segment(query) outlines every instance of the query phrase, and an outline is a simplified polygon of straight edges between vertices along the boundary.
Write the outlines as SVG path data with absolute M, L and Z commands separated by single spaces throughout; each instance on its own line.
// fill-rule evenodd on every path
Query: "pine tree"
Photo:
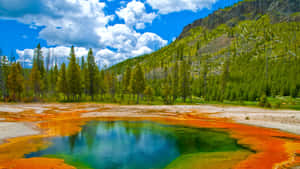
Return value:
M 48 86 L 46 73 L 44 65 L 44 59 L 42 51 L 40 44 L 38 44 L 34 52 L 33 63 L 37 65 L 37 69 L 40 74 L 40 82 L 36 82 L 41 84 L 40 87 L 39 91 L 41 95 L 43 92 L 43 91 L 47 92 Z
M 75 50 L 74 51 L 74 46 L 72 46 L 71 49 L 70 55 L 68 68 L 67 70 L 67 74 L 69 93 L 72 97 L 73 102 L 74 101 L 76 97 L 77 96 L 78 96 L 78 100 L 81 93 L 81 88 L 82 90 L 81 84 L 80 67 L 76 61 Z
M 145 80 L 144 73 L 140 65 L 138 64 L 133 71 L 132 74 L 130 83 L 131 89 L 132 92 L 137 95 L 137 104 L 139 104 L 139 100 L 142 93 L 144 92 L 146 84 Z
M 201 78 L 200 76 L 201 80 L 201 87 L 200 92 L 201 90 L 201 94 L 205 99 L 207 96 L 207 81 L 208 67 L 208 63 L 207 58 L 202 61 L 203 65 L 202 64 Z
M 105 73 L 103 69 L 100 71 L 99 78 L 99 88 L 101 96 L 101 100 L 104 100 L 105 94 L 107 91 L 107 82 L 105 78 Z
M 178 89 L 179 81 L 179 67 L 178 62 L 176 62 L 173 70 L 173 75 L 172 84 L 172 88 L 173 102 L 175 102 L 179 94 L 179 87 Z
M 106 84 L 105 85 L 108 89 L 109 93 L 111 96 L 111 101 L 114 102 L 115 102 L 116 86 L 116 78 L 114 73 L 107 72 L 105 76 L 105 80 Z
M 50 69 L 49 74 L 49 80 L 50 90 L 49 90 L 52 95 L 57 96 L 56 93 L 56 87 L 58 80 L 58 78 L 59 74 L 57 64 L 56 66 L 56 63 L 54 67 Z
M 93 101 L 94 99 L 94 95 L 97 94 L 98 88 L 97 89 L 98 82 L 98 78 L 97 80 L 98 74 L 98 68 L 96 64 L 92 49 L 89 49 L 87 61 L 88 71 L 88 86 L 85 86 L 88 88 L 88 92 L 89 94 L 92 98 Z
M 85 64 L 85 59 L 83 55 L 81 58 L 81 62 L 80 67 L 81 65 L 81 71 L 83 71 Z
M 229 58 L 226 56 L 225 55 L 225 60 L 222 66 L 222 73 L 220 78 L 221 84 L 220 83 L 221 87 L 220 85 L 221 90 L 220 95 L 221 93 L 220 97 L 220 101 L 223 101 L 224 99 L 224 94 L 226 89 L 227 81 L 228 83 L 229 73 Z
M 65 96 L 68 96 L 69 92 L 68 81 L 67 76 L 66 67 L 65 63 L 62 63 L 58 78 L 57 88 L 58 92 L 62 93 L 64 95 L 64 99 L 65 101 Z
M 40 97 L 41 91 L 43 87 L 42 85 L 41 74 L 39 70 L 38 71 L 38 66 L 37 62 L 34 62 L 31 72 L 30 77 L 31 88 L 33 91 L 36 98 L 37 100 L 37 97 Z
M 23 90 L 23 86 L 24 78 L 22 74 L 22 69 L 20 64 L 18 63 L 13 63 L 10 68 L 10 70 L 7 81 L 8 81 L 8 87 L 11 97 L 12 100 L 15 101 L 20 100 L 21 98 L 21 94 Z
M 124 74 L 123 73 L 122 86 L 122 98 L 124 94 L 128 94 L 130 90 L 130 86 L 131 74 L 132 74 L 131 70 L 129 66 L 128 65 Z
M 2 88 L 3 79 L 2 70 L 2 56 L 3 58 L 2 54 L 2 50 L 0 47 L 0 94 L 2 97 L 2 91 L 3 93 Z
M 189 66 L 186 60 L 182 60 L 184 61 L 181 61 L 180 72 L 180 92 L 184 102 L 186 102 L 186 98 L 190 96 L 190 77 Z
M 8 61 L 6 56 L 2 56 L 1 61 L 1 89 L 3 100 L 6 100 L 9 96 L 8 90 L 8 86 L 7 82 L 9 71 Z
M 153 101 L 154 91 L 152 87 L 148 85 L 145 90 L 144 93 L 144 94 L 147 98 L 148 104 L 152 102 L 150 101 Z
M 50 69 L 51 64 L 50 66 L 51 62 L 50 64 L 51 57 L 51 53 L 50 49 L 48 49 L 48 53 L 46 59 L 46 71 L 47 73 Z
M 167 77 L 163 80 L 164 82 L 162 84 L 162 93 L 163 99 L 165 104 L 171 104 L 172 98 L 171 100 L 172 93 L 171 82 L 171 78 L 168 74 Z

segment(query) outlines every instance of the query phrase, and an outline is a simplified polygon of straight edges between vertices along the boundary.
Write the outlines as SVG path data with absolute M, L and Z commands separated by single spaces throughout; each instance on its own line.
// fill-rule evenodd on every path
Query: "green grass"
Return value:
M 136 97 L 132 97 L 126 94 L 122 100 L 120 95 L 116 95 L 114 101 L 112 100 L 108 94 L 106 94 L 103 99 L 99 96 L 95 97 L 95 101 L 92 101 L 90 96 L 82 96 L 80 100 L 81 101 L 68 101 L 64 100 L 63 96 L 61 94 L 58 98 L 52 97 L 43 98 L 42 102 L 51 102 L 68 103 L 72 102 L 77 103 L 98 103 L 109 104 L 132 105 L 137 105 L 136 101 Z M 207 104 L 214 105 L 219 105 L 238 106 L 257 107 L 261 107 L 257 104 L 260 102 L 256 101 L 236 101 L 224 100 L 223 102 L 217 101 L 207 101 L 202 98 L 194 96 L 193 97 L 192 99 L 188 98 L 184 103 L 183 99 L 179 98 L 171 105 L 203 105 Z M 271 105 L 271 109 L 283 109 L 300 110 L 300 97 L 298 98 L 294 98 L 287 96 L 278 96 L 276 97 L 268 97 L 268 101 Z M 153 97 L 153 101 L 148 101 L 145 97 L 140 99 L 139 104 L 142 105 L 165 105 L 163 98 L 158 96 L 159 97 Z

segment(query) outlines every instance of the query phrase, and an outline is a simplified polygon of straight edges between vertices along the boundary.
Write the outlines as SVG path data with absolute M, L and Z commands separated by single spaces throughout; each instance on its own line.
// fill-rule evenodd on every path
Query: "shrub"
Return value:
M 265 107 L 270 108 L 271 106 L 271 104 L 269 103 L 266 95 L 262 95 L 260 98 L 258 105 L 261 107 Z

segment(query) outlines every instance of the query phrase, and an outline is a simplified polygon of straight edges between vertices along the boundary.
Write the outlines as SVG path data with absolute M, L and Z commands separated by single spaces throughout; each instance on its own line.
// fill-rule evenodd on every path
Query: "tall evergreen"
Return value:
M 41 74 L 38 68 L 38 66 L 37 62 L 34 62 L 32 69 L 31 68 L 30 79 L 31 89 L 32 89 L 37 100 L 40 96 L 42 91 L 43 85 L 41 77 Z
M 50 68 L 49 75 L 49 91 L 52 96 L 55 95 L 53 96 L 57 96 L 56 93 L 57 90 L 56 89 L 57 84 L 59 75 L 58 67 L 55 63 L 55 66 L 52 68 Z
M 137 104 L 139 104 L 139 99 L 140 101 L 141 93 L 142 95 L 145 89 L 146 85 L 146 83 L 144 73 L 142 69 L 141 65 L 138 64 L 135 68 L 132 73 L 130 84 L 132 93 L 136 94 L 137 96 Z
M 67 75 L 68 85 L 69 93 L 72 97 L 73 102 L 77 96 L 79 100 L 79 96 L 81 93 L 81 88 L 82 90 L 81 84 L 80 67 L 76 61 L 75 51 L 73 45 L 71 48 L 70 54 L 69 63 L 67 70 Z
M 105 77 L 105 72 L 103 69 L 100 71 L 99 78 L 99 84 L 98 88 L 99 86 L 99 91 L 101 95 L 101 100 L 104 100 L 105 94 L 107 91 L 107 82 L 104 80 L 106 80 Z
M 153 102 L 154 90 L 151 86 L 148 85 L 145 90 L 144 93 L 145 97 L 146 96 L 148 103 L 151 103 L 152 100 Z
M 62 63 L 59 74 L 58 79 L 57 87 L 57 91 L 63 94 L 64 95 L 64 99 L 65 101 L 65 97 L 69 95 L 69 89 L 68 80 L 67 76 L 66 67 L 65 63 Z
M 20 64 L 18 63 L 12 63 L 12 65 L 11 65 L 7 81 L 8 85 L 9 92 L 12 100 L 14 101 L 21 100 L 21 95 L 23 91 L 23 87 L 24 78 L 22 74 L 22 69 Z
M 1 61 L 1 73 L 0 71 L 1 75 L 1 89 L 3 100 L 7 100 L 7 99 L 9 95 L 8 90 L 8 86 L 7 82 L 9 71 L 9 66 L 8 61 L 6 56 L 2 56 Z
M 98 85 L 98 68 L 96 64 L 92 49 L 89 49 L 87 60 L 88 74 L 88 87 L 87 85 L 89 95 L 91 96 L 92 100 L 94 100 L 94 95 L 98 93 L 97 91 L 99 91 L 97 87 Z
M 40 75 L 40 78 L 37 80 L 41 80 L 38 82 L 32 82 L 37 84 L 40 83 L 39 89 L 39 93 L 42 94 L 44 90 L 46 90 L 48 89 L 47 77 L 44 65 L 44 59 L 42 50 L 40 44 L 38 44 L 34 51 L 33 61 L 33 65 L 36 64 L 37 68 L 36 72 L 37 71 L 38 71 Z M 34 73 L 36 73 L 35 71 Z
M 186 98 L 190 96 L 190 77 L 189 66 L 186 60 L 182 60 L 184 61 L 181 61 L 180 70 L 180 91 L 181 97 L 182 97 L 184 102 L 186 102 Z
M 173 102 L 175 102 L 179 94 L 179 86 L 178 88 L 179 84 L 179 66 L 178 62 L 176 62 L 173 69 L 173 75 L 172 84 L 172 88 Z
M 124 74 L 123 73 L 122 86 L 122 98 L 124 94 L 128 94 L 130 90 L 130 86 L 131 74 L 132 74 L 131 70 L 129 66 L 128 65 Z

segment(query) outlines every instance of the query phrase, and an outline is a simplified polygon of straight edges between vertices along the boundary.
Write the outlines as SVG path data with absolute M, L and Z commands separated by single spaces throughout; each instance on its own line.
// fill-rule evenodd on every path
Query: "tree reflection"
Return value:
M 78 137 L 79 133 L 77 133 L 73 135 L 68 137 L 69 144 L 70 148 L 70 152 L 73 153 L 74 148 L 76 144 L 76 142 L 78 139 Z
M 96 122 L 91 122 L 91 125 L 87 125 L 82 128 L 82 132 L 81 132 L 84 138 L 89 150 L 91 150 L 93 147 L 95 141 L 96 141 L 97 134 L 98 124 L 100 123 Z M 97 141 L 101 141 L 99 140 L 97 140 Z

